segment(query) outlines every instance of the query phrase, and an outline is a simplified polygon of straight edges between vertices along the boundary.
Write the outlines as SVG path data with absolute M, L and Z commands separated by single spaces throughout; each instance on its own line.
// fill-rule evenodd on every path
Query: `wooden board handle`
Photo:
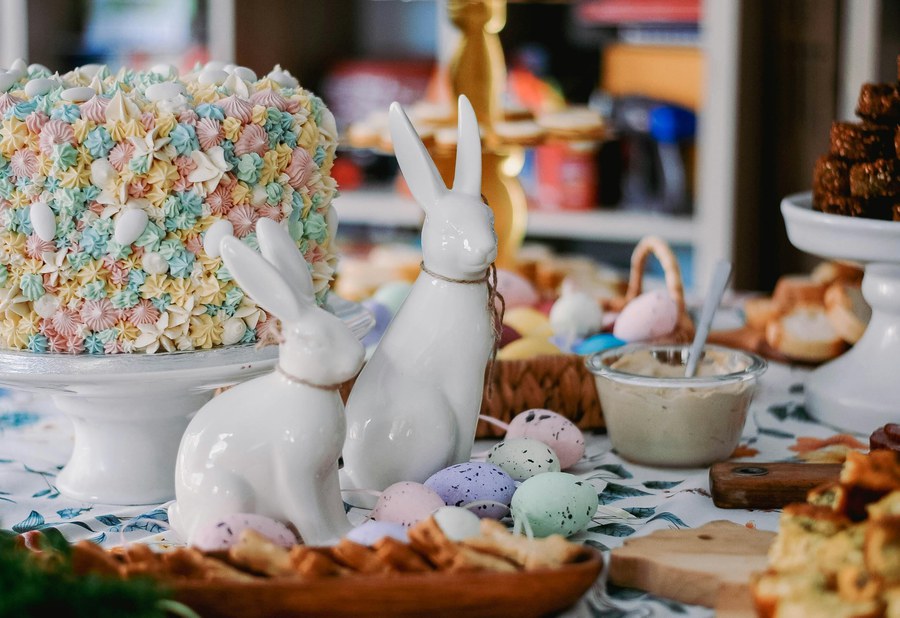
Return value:
M 720 508 L 743 509 L 777 509 L 793 502 L 805 502 L 808 491 L 814 487 L 839 480 L 841 464 L 729 462 L 721 462 L 713 465 L 710 470 L 709 479 L 712 498 L 715 505 Z

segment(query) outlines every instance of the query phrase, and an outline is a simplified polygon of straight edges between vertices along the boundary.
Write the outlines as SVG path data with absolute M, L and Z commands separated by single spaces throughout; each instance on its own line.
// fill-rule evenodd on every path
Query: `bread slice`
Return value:
M 769 322 L 766 329 L 766 339 L 770 346 L 791 359 L 808 362 L 821 362 L 834 358 L 843 352 L 846 347 L 844 340 L 840 337 L 827 317 L 824 306 L 805 304 L 799 304 Z
M 861 289 L 857 286 L 836 282 L 827 289 L 824 300 L 826 312 L 829 321 L 841 338 L 848 343 L 855 344 L 862 336 L 871 317 L 872 309 L 862 296 Z
M 799 305 L 823 305 L 825 292 L 828 285 L 805 275 L 785 275 L 778 279 L 772 297 L 778 309 L 783 312 L 790 310 Z
M 747 299 L 744 303 L 744 311 L 746 323 L 749 327 L 759 331 L 765 331 L 766 326 L 770 320 L 777 316 L 778 312 L 777 308 L 772 298 L 768 297 L 756 297 Z

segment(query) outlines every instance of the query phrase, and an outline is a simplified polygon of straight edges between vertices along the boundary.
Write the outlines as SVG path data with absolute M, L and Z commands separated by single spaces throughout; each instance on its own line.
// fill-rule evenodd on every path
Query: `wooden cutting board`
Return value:
M 622 547 L 612 550 L 609 571 L 609 580 L 617 585 L 641 589 L 658 596 L 717 609 L 717 615 L 737 616 L 754 616 L 749 587 L 750 574 L 766 569 L 768 549 L 776 533 L 761 531 L 727 521 L 715 521 L 695 529 L 661 530 L 644 537 L 628 540 Z

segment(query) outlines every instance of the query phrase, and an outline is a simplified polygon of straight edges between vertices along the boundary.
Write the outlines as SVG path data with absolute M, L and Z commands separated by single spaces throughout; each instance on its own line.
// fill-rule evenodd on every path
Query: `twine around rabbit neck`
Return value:
M 490 393 L 493 387 L 493 374 L 494 364 L 500 345 L 503 319 L 505 312 L 505 300 L 502 294 L 497 290 L 497 267 L 493 262 L 483 276 L 477 279 L 460 279 L 448 277 L 433 271 L 426 267 L 423 260 L 420 264 L 421 271 L 436 279 L 451 283 L 470 285 L 486 284 L 488 292 L 487 307 L 492 319 L 492 334 L 493 342 L 487 377 L 488 388 Z
M 342 384 L 321 385 L 313 383 L 293 375 L 284 370 L 279 362 L 276 366 L 276 371 L 283 377 L 289 381 L 306 386 L 325 391 L 335 391 L 339 390 Z

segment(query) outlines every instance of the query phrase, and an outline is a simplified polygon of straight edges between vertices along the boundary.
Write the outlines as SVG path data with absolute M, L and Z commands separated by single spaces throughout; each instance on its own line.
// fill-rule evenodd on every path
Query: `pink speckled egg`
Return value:
M 617 318 L 613 330 L 614 336 L 627 342 L 648 341 L 669 334 L 674 330 L 678 319 L 678 308 L 675 302 L 665 290 L 654 290 L 640 295 L 626 305 Z
M 194 536 L 192 545 L 204 551 L 215 551 L 226 550 L 234 544 L 245 529 L 252 529 L 277 544 L 286 547 L 290 547 L 297 543 L 297 537 L 282 523 L 263 515 L 248 513 L 233 513 L 213 521 L 197 530 Z
M 503 296 L 506 308 L 509 309 L 517 307 L 532 307 L 537 304 L 539 297 L 531 283 L 519 275 L 507 270 L 497 269 L 497 291 Z
M 564 470 L 576 464 L 583 457 L 585 449 L 585 441 L 583 433 L 573 422 L 561 415 L 552 411 L 544 409 L 530 409 L 519 414 L 512 419 L 507 430 L 506 438 L 529 438 L 537 440 L 549 446 L 556 454 L 559 460 L 560 467 Z
M 381 494 L 370 516 L 373 520 L 399 523 L 405 527 L 410 527 L 429 516 L 438 509 L 445 506 L 445 502 L 436 492 L 422 484 L 413 482 L 398 482 L 385 489 Z

